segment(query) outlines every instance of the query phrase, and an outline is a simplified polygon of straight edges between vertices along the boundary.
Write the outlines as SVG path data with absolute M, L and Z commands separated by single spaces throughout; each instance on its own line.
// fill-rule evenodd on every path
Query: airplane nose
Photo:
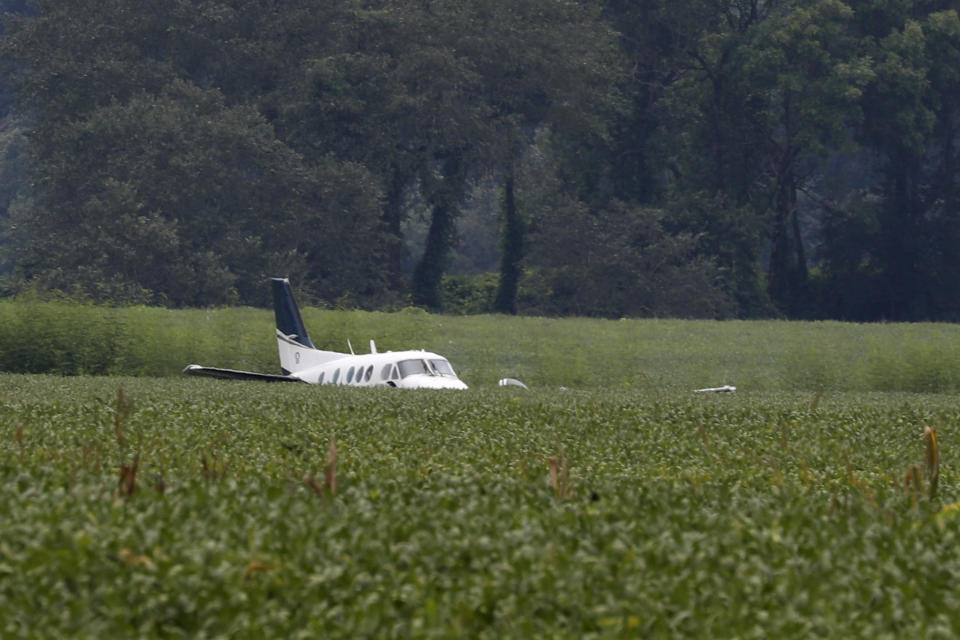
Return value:
M 467 389 L 468 387 L 463 381 L 456 377 L 425 375 L 418 374 L 409 376 L 400 381 L 399 386 L 407 388 L 446 389 Z

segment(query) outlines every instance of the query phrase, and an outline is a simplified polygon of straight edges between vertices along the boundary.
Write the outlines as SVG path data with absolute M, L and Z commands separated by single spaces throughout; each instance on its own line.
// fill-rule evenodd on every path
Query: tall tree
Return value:
M 273 11 L 246 0 L 194 3 L 69 2 L 42 0 L 39 18 L 11 21 L 2 49 L 17 87 L 20 109 L 31 118 L 31 146 L 37 201 L 17 224 L 21 276 L 47 286 L 82 287 L 95 296 L 158 300 L 176 304 L 200 305 L 235 301 L 264 302 L 262 278 L 296 268 L 325 299 L 371 303 L 385 290 L 377 248 L 379 188 L 363 168 L 318 154 L 306 159 L 284 143 L 258 110 L 269 70 L 286 62 L 256 56 L 261 24 L 273 28 Z
M 489 2 L 485 8 L 486 34 L 474 41 L 470 54 L 477 64 L 483 84 L 482 93 L 492 105 L 493 135 L 489 144 L 493 150 L 494 170 L 501 175 L 504 193 L 500 218 L 502 259 L 495 308 L 506 313 L 514 313 L 526 241 L 527 217 L 522 211 L 516 181 L 517 167 L 529 153 L 536 152 L 536 133 L 545 131 L 582 153 L 589 148 L 609 146 L 612 122 L 623 111 L 623 90 L 628 71 L 625 59 L 616 48 L 615 33 L 602 18 L 597 8 L 587 3 L 546 3 L 535 0 L 520 2 Z M 587 165 L 578 161 L 577 166 L 582 169 Z
M 599 119 L 616 65 L 611 35 L 585 3 L 491 0 L 469 3 L 438 0 L 416 3 L 383 0 L 354 11 L 345 21 L 343 52 L 330 51 L 306 63 L 301 79 L 289 88 L 298 99 L 286 102 L 297 107 L 280 115 L 281 131 L 297 131 L 298 150 L 312 146 L 334 149 L 339 156 L 362 162 L 380 176 L 387 199 L 384 210 L 384 227 L 398 234 L 411 193 L 419 197 L 432 212 L 424 253 L 416 259 L 412 288 L 414 302 L 433 308 L 439 304 L 439 283 L 447 266 L 457 212 L 470 179 L 501 172 L 521 151 L 537 125 L 548 120 L 573 123 Z
M 19 221 L 18 232 L 22 237 L 20 263 L 28 276 L 49 288 L 83 287 L 91 296 L 120 298 L 139 292 L 136 297 L 182 305 L 220 304 L 239 301 L 264 302 L 262 282 L 267 275 L 295 267 L 309 275 L 311 263 L 338 264 L 336 251 L 311 260 L 312 251 L 336 248 L 334 228 L 325 228 L 319 236 L 303 235 L 314 210 L 323 206 L 322 184 L 334 174 L 304 166 L 298 156 L 277 142 L 256 111 L 246 107 L 226 107 L 219 93 L 176 82 L 159 96 L 141 94 L 124 103 L 98 109 L 82 121 L 65 123 L 58 129 L 57 150 L 40 168 L 50 188 L 49 195 Z M 354 223 L 364 208 L 377 212 L 376 199 L 365 204 L 354 197 Z
M 721 283 L 722 271 L 711 258 L 698 255 L 702 235 L 670 231 L 665 223 L 665 210 L 640 207 L 615 200 L 599 205 L 587 201 L 566 188 L 566 166 L 552 158 L 557 140 L 542 131 L 536 141 L 536 151 L 529 154 L 519 166 L 517 177 L 518 197 L 529 209 L 529 254 L 525 260 L 517 310 L 523 313 L 617 317 L 632 315 L 698 317 L 725 317 L 733 313 L 733 306 Z
M 632 86 L 633 108 L 630 118 L 618 126 L 620 144 L 608 164 L 614 168 L 617 190 L 649 205 L 662 206 L 671 213 L 662 222 L 671 232 L 696 234 L 699 254 L 718 261 L 727 277 L 726 288 L 736 299 L 743 314 L 758 314 L 766 308 L 766 295 L 761 291 L 759 274 L 764 238 L 764 217 L 753 204 L 758 152 L 764 145 L 764 135 L 756 128 L 756 102 L 746 100 L 744 75 L 738 64 L 737 52 L 748 43 L 753 30 L 781 3 L 774 0 L 729 0 L 722 2 L 684 0 L 679 4 L 656 0 L 643 0 L 633 3 L 610 0 L 606 4 L 623 34 L 624 46 L 633 62 Z
M 937 3 L 903 3 L 894 12 L 887 2 L 858 2 L 857 24 L 875 62 L 876 78 L 866 89 L 863 102 L 865 117 L 859 140 L 873 153 L 878 180 L 849 210 L 839 205 L 831 219 L 831 230 L 845 241 L 830 242 L 824 255 L 826 282 L 835 284 L 827 290 L 837 290 L 835 283 L 853 282 L 872 295 L 852 297 L 859 307 L 832 296 L 828 307 L 833 313 L 857 319 L 913 320 L 960 317 L 960 266 L 954 246 L 960 238 L 960 209 L 957 202 L 960 101 L 960 25 L 956 9 L 937 10 Z
M 661 158 L 663 175 L 669 176 L 668 208 L 675 213 L 667 222 L 673 229 L 706 233 L 702 248 L 718 258 L 729 274 L 736 276 L 730 284 L 744 311 L 755 312 L 764 306 L 757 294 L 761 255 L 766 254 L 766 295 L 786 314 L 795 316 L 811 313 L 812 302 L 806 292 L 808 261 L 799 215 L 799 193 L 810 188 L 811 177 L 835 153 L 850 145 L 850 132 L 860 116 L 860 99 L 871 74 L 869 60 L 860 50 L 850 27 L 853 12 L 840 0 L 733 0 L 722 3 L 691 3 L 693 22 L 681 22 L 669 10 L 662 19 L 676 36 L 672 43 L 671 74 L 659 73 L 661 94 L 657 108 L 662 126 L 655 137 L 674 144 L 674 150 Z
M 850 8 L 838 0 L 814 0 L 803 2 L 759 24 L 747 44 L 736 52 L 743 72 L 744 99 L 751 104 L 755 126 L 764 136 L 756 157 L 760 173 L 755 178 L 758 204 L 770 210 L 769 238 L 771 247 L 767 278 L 769 295 L 785 313 L 796 317 L 812 311 L 807 289 L 807 258 L 799 220 L 798 192 L 808 186 L 810 177 L 828 157 L 851 143 L 849 133 L 859 120 L 862 90 L 872 77 L 870 59 L 858 51 L 858 40 L 849 27 L 853 14 Z
M 516 314 L 516 301 L 521 274 L 521 265 L 524 249 L 526 220 L 518 208 L 517 203 L 514 171 L 512 165 L 508 167 L 503 186 L 502 227 L 501 242 L 502 256 L 499 283 L 494 301 L 494 311 L 509 314 Z

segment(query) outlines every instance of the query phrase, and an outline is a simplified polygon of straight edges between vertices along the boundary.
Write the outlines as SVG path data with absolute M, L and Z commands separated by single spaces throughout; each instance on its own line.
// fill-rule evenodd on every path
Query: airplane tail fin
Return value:
M 271 278 L 272 290 L 277 331 L 290 341 L 311 349 L 315 348 L 308 335 L 298 307 L 294 299 L 288 278 Z
M 282 372 L 288 376 L 340 357 L 344 354 L 318 350 L 311 341 L 294 298 L 288 278 L 271 278 L 280 362 Z

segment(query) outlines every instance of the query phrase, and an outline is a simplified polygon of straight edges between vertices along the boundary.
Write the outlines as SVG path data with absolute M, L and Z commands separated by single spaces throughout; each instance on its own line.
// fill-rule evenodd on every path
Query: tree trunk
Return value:
M 414 271 L 412 287 L 413 304 L 435 311 L 442 309 L 441 289 L 442 277 L 446 270 L 454 234 L 456 210 L 463 188 L 464 178 L 459 157 L 452 157 L 445 161 L 442 171 L 442 179 L 438 181 L 425 175 L 423 185 L 431 185 L 428 189 L 430 200 L 433 206 L 430 225 L 423 254 Z
M 520 264 L 523 256 L 525 225 L 521 215 L 517 209 L 515 197 L 515 182 L 512 165 L 508 170 L 505 180 L 502 236 L 503 250 L 498 287 L 493 309 L 498 313 L 516 314 L 516 299 L 521 271 Z

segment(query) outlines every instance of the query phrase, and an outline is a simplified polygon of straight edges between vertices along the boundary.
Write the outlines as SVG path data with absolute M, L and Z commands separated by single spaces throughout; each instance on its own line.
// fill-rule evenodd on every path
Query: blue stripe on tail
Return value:
M 308 335 L 302 320 L 299 309 L 294 299 L 288 278 L 271 278 L 272 290 L 277 329 L 286 336 L 307 348 L 315 348 Z

